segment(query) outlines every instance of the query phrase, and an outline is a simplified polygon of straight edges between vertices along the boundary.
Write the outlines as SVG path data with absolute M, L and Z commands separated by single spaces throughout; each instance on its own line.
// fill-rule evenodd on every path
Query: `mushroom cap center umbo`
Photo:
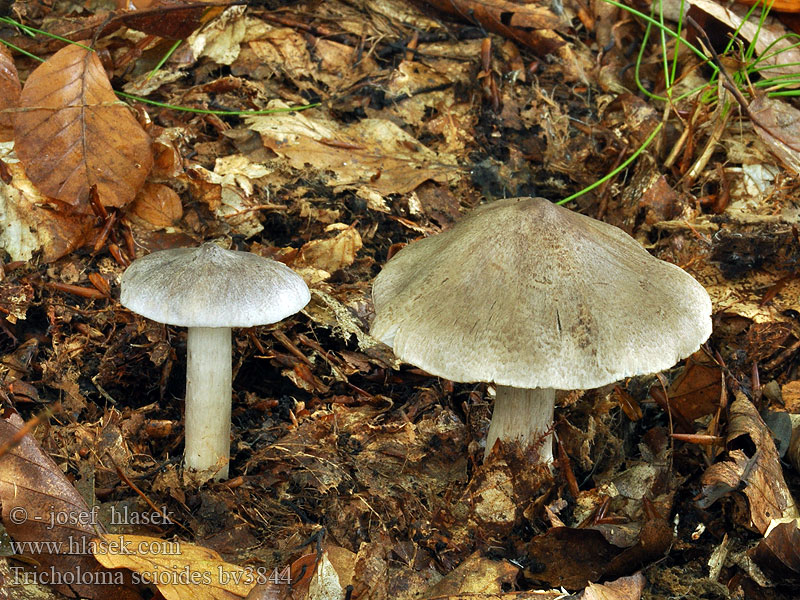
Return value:
M 561 207 L 541 198 L 519 198 L 492 202 L 474 211 L 447 231 L 408 245 L 389 261 L 374 282 L 373 293 L 376 315 L 370 333 L 390 346 L 400 359 L 447 379 L 464 382 L 483 381 L 524 388 L 584 389 L 598 387 L 625 377 L 664 370 L 698 349 L 711 333 L 711 301 L 703 287 L 679 267 L 652 257 L 639 243 L 618 228 Z
M 207 243 L 195 248 L 179 248 L 155 252 L 133 262 L 122 275 L 120 300 L 123 305 L 141 315 L 158 322 L 187 327 L 246 327 L 277 322 L 297 312 L 310 301 L 310 293 L 303 279 L 284 264 L 252 253 L 226 250 L 213 243 Z

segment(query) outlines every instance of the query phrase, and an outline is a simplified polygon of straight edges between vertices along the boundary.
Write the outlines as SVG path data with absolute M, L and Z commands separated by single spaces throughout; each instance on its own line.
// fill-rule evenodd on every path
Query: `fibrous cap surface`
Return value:
M 492 202 L 476 210 L 448 231 L 408 245 L 389 261 L 374 282 L 373 293 L 376 315 L 370 333 L 391 347 L 400 359 L 453 381 L 486 381 L 514 387 L 572 389 L 597 387 L 630 376 L 661 371 L 697 350 L 711 333 L 711 302 L 704 288 L 679 267 L 652 257 L 639 243 L 618 228 L 561 207 L 541 198 L 517 198 Z
M 122 275 L 120 302 L 134 312 L 158 322 L 187 327 L 245 327 L 274 323 L 301 310 L 310 301 L 310 292 L 302 278 L 284 264 L 247 252 L 225 250 L 212 242 L 195 248 L 180 248 L 154 252 L 133 262 Z

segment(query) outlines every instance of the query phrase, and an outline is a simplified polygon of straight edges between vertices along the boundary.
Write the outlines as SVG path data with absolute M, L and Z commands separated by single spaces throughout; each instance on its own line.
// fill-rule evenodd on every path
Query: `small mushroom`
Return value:
M 206 470 L 216 465 L 221 457 L 229 459 L 232 391 L 232 361 L 231 328 L 275 323 L 301 310 L 310 301 L 310 292 L 303 279 L 283 264 L 251 253 L 226 250 L 213 243 L 206 243 L 196 248 L 180 248 L 155 252 L 134 261 L 122 275 L 120 303 L 132 311 L 157 322 L 188 327 L 187 348 L 187 376 L 185 410 L 185 467 L 198 470 Z M 228 462 L 214 476 L 218 480 L 228 478 Z
M 492 202 L 472 212 L 448 231 L 408 245 L 391 259 L 374 281 L 373 296 L 376 314 L 370 334 L 392 347 L 398 358 L 438 376 L 458 382 L 493 382 L 496 386 L 496 398 L 486 446 L 487 457 L 497 439 L 517 439 L 524 445 L 540 444 L 540 461 L 552 462 L 552 440 L 546 437 L 552 425 L 555 389 L 592 389 L 629 376 L 656 372 L 669 367 L 698 349 L 711 333 L 711 301 L 703 287 L 679 267 L 654 258 L 621 229 L 536 198 L 517 198 Z

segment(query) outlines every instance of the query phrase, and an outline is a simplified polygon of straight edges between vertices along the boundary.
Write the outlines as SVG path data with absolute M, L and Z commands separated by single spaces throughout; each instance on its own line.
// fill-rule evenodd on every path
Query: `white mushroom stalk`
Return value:
M 531 389 L 497 385 L 492 416 L 487 436 L 485 455 L 487 456 L 498 439 L 506 441 L 515 441 L 524 447 L 538 446 L 539 463 L 551 463 L 553 459 L 553 437 L 550 431 L 553 421 L 555 397 L 555 390 L 551 388 L 537 388 Z
M 232 385 L 232 362 L 231 328 L 275 323 L 301 310 L 310 300 L 310 290 L 300 277 L 283 264 L 251 253 L 225 250 L 211 242 L 196 248 L 183 248 L 159 251 L 134 261 L 122 275 L 120 302 L 134 312 L 158 322 L 188 327 L 185 429 L 185 467 L 199 471 L 215 470 L 215 480 L 227 479 L 229 473 Z
M 477 209 L 446 231 L 406 246 L 391 259 L 374 281 L 373 296 L 376 315 L 370 333 L 393 348 L 396 357 L 438 376 L 457 382 L 491 382 L 497 385 L 497 397 L 487 445 L 487 454 L 497 439 L 517 439 L 526 444 L 539 443 L 552 424 L 554 389 L 592 389 L 630 376 L 655 372 L 669 367 L 698 349 L 711 333 L 711 302 L 705 289 L 681 268 L 652 257 L 639 243 L 618 228 L 560 207 L 543 198 L 515 198 L 492 202 Z M 552 461 L 552 441 L 549 435 L 540 449 L 541 461 Z
M 229 472 L 228 464 L 230 440 L 232 395 L 231 328 L 189 327 L 187 335 L 187 367 L 185 409 L 185 467 L 201 471 L 212 468 L 220 458 L 226 459 L 217 476 L 221 479 L 227 479 Z

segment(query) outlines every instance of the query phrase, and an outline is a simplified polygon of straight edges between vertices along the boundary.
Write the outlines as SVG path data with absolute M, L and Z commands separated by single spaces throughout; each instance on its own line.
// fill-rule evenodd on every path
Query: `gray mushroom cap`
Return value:
M 456 382 L 482 381 L 523 388 L 589 389 L 627 377 L 663 370 L 696 351 L 711 333 L 711 302 L 705 289 L 681 268 L 652 257 L 639 243 L 618 228 L 561 207 L 541 198 L 517 198 L 493 202 L 472 212 L 448 231 L 408 245 L 389 261 L 373 283 L 373 296 L 376 314 L 370 333 L 392 347 L 399 359 Z
M 180 248 L 154 252 L 133 262 L 122 275 L 120 302 L 132 311 L 157 322 L 189 327 L 246 327 L 277 322 L 301 310 L 310 301 L 310 292 L 302 278 L 284 264 L 252 253 L 226 250 L 213 243 L 206 243 L 196 248 Z

